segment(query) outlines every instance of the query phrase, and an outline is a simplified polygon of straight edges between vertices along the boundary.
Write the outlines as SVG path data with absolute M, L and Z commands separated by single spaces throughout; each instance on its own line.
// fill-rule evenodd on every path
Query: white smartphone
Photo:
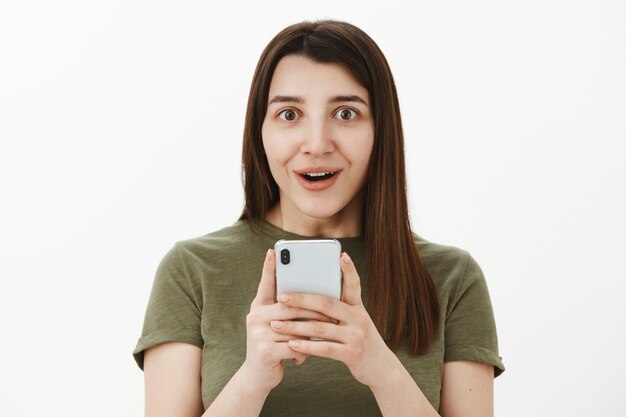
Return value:
M 339 241 L 334 239 L 319 239 L 317 240 L 280 240 L 276 242 L 274 247 L 276 258 L 276 283 L 277 295 L 286 292 L 297 292 L 329 296 L 340 301 L 342 288 L 342 277 L 340 265 L 341 245 Z

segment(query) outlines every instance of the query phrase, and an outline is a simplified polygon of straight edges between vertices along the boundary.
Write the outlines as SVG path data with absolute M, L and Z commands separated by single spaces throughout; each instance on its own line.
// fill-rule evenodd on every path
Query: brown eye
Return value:
M 346 121 L 354 119 L 357 115 L 357 112 L 351 109 L 350 109 L 344 108 L 346 109 L 342 109 L 335 114 L 342 120 L 346 120 Z
M 297 118 L 297 114 L 294 110 L 288 109 L 287 109 L 278 114 L 280 115 L 279 116 L 282 120 L 291 121 L 295 120 Z

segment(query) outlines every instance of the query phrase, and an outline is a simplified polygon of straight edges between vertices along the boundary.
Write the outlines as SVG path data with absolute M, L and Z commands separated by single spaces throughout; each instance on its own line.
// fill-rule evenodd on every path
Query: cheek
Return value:
M 288 158 L 288 154 L 286 151 L 285 147 L 280 145 L 280 142 L 276 141 L 268 140 L 264 140 L 263 143 L 266 156 L 270 166 L 284 163 Z
M 345 156 L 351 163 L 354 167 L 367 167 L 369 163 L 373 148 L 374 137 L 373 133 L 369 129 L 365 129 L 357 134 L 351 135 L 351 137 L 343 143 L 342 149 Z
M 277 159 L 281 160 L 297 151 L 298 147 L 297 140 L 294 140 L 299 133 L 293 129 L 285 129 L 275 126 L 271 123 L 267 124 L 264 124 L 261 130 L 262 140 L 265 151 L 269 159 L 269 155 L 273 155 L 273 159 Z
M 277 148 L 276 144 L 276 140 L 274 140 L 274 136 L 270 128 L 269 128 L 264 124 L 261 130 L 262 140 L 263 147 L 266 155 L 269 162 L 272 163 L 275 158 L 275 153 Z
M 272 174 L 275 179 L 283 173 L 290 156 L 290 150 L 285 145 L 285 141 L 277 134 L 269 128 L 264 127 L 262 130 L 262 141 L 267 160 Z

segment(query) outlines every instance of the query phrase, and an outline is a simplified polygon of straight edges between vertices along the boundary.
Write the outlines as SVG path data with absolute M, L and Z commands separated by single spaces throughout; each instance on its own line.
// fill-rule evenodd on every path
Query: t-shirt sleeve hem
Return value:
M 153 346 L 167 342 L 180 342 L 192 344 L 201 348 L 203 347 L 204 341 L 194 332 L 179 332 L 175 334 L 160 332 L 143 335 L 138 341 L 136 348 L 133 352 L 133 356 L 140 369 L 143 370 L 144 358 L 144 351 Z
M 463 360 L 474 361 L 489 364 L 494 366 L 494 378 L 497 377 L 504 372 L 505 368 L 501 357 L 497 355 L 494 351 L 480 347 L 464 345 L 458 345 L 454 346 L 447 346 L 444 357 L 444 362 L 459 361 Z

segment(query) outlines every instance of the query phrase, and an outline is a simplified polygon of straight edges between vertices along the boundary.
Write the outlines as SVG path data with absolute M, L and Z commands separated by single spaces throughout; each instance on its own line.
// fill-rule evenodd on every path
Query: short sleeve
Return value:
M 145 315 L 143 329 L 133 354 L 138 365 L 143 371 L 144 351 L 151 347 L 164 342 L 184 342 L 203 347 L 203 340 L 201 334 L 202 293 L 200 284 L 194 281 L 188 272 L 188 268 L 181 253 L 185 250 L 177 243 L 165 256 L 158 266 Z
M 499 376 L 505 369 L 498 351 L 498 345 L 495 321 L 487 285 L 482 270 L 473 258 L 467 253 L 467 259 L 463 274 L 448 306 L 445 323 L 445 350 L 444 361 L 469 360 L 494 365 L 494 377 Z

